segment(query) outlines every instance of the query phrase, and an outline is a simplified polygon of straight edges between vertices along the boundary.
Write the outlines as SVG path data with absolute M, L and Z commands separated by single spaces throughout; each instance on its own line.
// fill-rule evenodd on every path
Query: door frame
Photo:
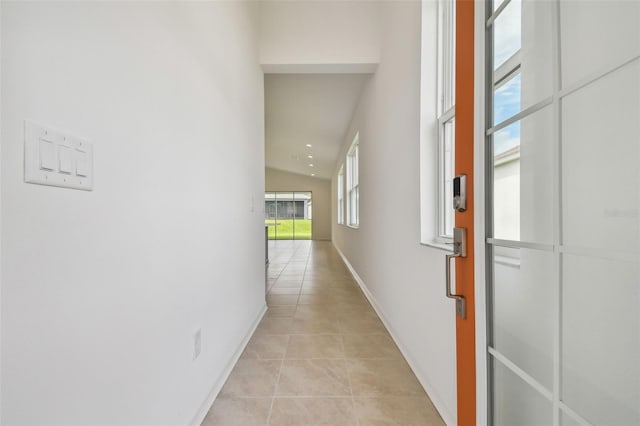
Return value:
M 487 52 L 485 46 L 487 31 L 486 24 L 486 1 L 477 1 L 474 13 L 474 151 L 474 180 L 475 184 L 474 201 L 475 206 L 474 225 L 476 237 L 474 241 L 475 257 L 475 310 L 476 376 L 476 425 L 481 426 L 486 426 L 488 419 L 488 379 L 487 334 L 486 253 L 485 237 L 487 228 L 485 215 L 488 197 L 486 182 L 485 143 L 485 128 L 487 101 L 486 96 L 485 79 L 486 75 L 485 64 Z

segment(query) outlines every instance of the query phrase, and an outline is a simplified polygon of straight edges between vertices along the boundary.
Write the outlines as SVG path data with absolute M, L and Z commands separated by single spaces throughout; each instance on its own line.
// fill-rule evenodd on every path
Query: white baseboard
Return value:
M 414 358 L 410 356 L 408 351 L 398 338 L 394 330 L 381 307 L 342 251 L 333 243 L 334 246 L 368 300 L 378 315 L 394 341 L 400 350 L 418 380 L 425 390 L 440 415 L 448 426 L 456 426 L 455 417 L 447 410 L 445 405 L 437 393 L 423 375 L 419 373 L 418 369 L 413 366 L 416 365 Z
M 243 339 L 238 348 L 227 365 L 219 379 L 215 384 L 196 415 L 190 425 L 195 426 L 200 426 L 228 378 L 239 359 L 252 336 L 267 311 L 266 303 L 259 311 L 250 328 L 249 331 Z

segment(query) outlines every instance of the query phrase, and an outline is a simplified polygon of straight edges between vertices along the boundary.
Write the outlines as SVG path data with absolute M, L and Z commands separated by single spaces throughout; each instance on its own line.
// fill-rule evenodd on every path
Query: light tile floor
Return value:
M 375 312 L 368 302 L 330 242 L 292 241 L 271 241 L 270 246 L 270 263 L 267 269 L 267 301 L 269 309 L 204 421 L 203 426 L 303 425 L 360 426 L 376 425 L 431 426 L 445 425 Z

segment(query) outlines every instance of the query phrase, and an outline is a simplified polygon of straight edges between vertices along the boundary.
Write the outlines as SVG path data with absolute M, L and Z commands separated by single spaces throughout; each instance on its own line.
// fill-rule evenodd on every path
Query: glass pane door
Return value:
M 265 224 L 268 228 L 268 240 L 275 240 L 276 238 L 277 212 L 277 206 L 275 194 L 274 192 L 265 192 Z
M 304 239 L 308 240 L 312 239 L 312 192 L 265 192 L 265 223 L 268 227 L 268 238 L 271 240 L 289 240 Z
M 278 215 L 276 225 L 276 239 L 281 240 L 290 240 L 294 239 L 294 224 L 295 210 L 293 200 L 293 193 L 276 192 L 276 200 L 278 207 Z
M 488 47 L 486 94 L 490 98 L 486 109 L 487 231 L 486 235 L 488 300 L 489 425 L 640 425 L 640 13 L 640 1 L 496 0 L 487 6 Z
M 295 192 L 293 195 L 295 206 L 295 216 L 294 227 L 295 231 L 294 238 L 298 240 L 310 240 L 312 236 L 312 216 L 311 218 L 312 209 L 311 192 Z

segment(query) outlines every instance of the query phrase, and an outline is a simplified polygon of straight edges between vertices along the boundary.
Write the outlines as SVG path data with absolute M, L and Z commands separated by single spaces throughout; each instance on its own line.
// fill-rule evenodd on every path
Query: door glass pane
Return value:
M 493 368 L 493 426 L 549 426 L 553 424 L 552 415 L 552 404 L 513 372 L 494 359 L 492 360 Z
M 637 260 L 628 262 L 565 254 L 563 258 L 563 302 L 562 399 L 570 408 L 589 421 L 598 425 L 640 425 L 640 278 Z
M 640 241 L 640 137 L 640 62 L 636 61 L 568 96 L 563 101 L 562 117 L 563 163 L 563 221 L 564 241 L 565 245 L 617 251 L 625 253 L 639 253 Z
M 581 423 L 580 423 L 576 421 L 566 413 L 562 411 L 561 412 L 561 421 L 560 426 L 582 426 Z
M 500 353 L 562 402 L 554 408 L 549 400 L 517 374 L 490 356 L 491 424 L 508 425 L 574 426 L 585 422 L 575 420 L 579 415 L 592 425 L 640 425 L 640 137 L 640 1 L 551 1 L 512 0 L 493 23 L 493 57 L 489 57 L 487 91 L 492 94 L 489 127 L 495 127 L 545 100 L 552 104 L 492 133 L 488 141 L 491 199 L 488 210 L 492 238 L 549 245 L 549 251 L 492 246 L 493 252 L 489 259 L 488 304 L 490 346 Z M 573 93 L 560 90 L 569 87 L 577 88 Z M 561 53 L 557 61 L 552 52 Z M 494 0 L 494 8 L 502 1 Z
M 606 1 L 564 1 L 560 2 L 562 70 L 562 81 L 563 87 L 569 86 L 592 74 L 608 70 L 626 60 L 640 54 L 640 2 L 635 0 L 608 0 Z
M 493 212 L 494 238 L 509 240 L 542 243 L 552 243 L 554 234 L 553 215 L 553 178 L 554 172 L 553 149 L 553 111 L 551 107 L 546 107 L 532 115 L 500 130 L 493 135 Z
M 495 28 L 494 33 L 494 70 L 499 67 L 513 55 L 520 50 L 521 44 L 521 0 L 512 0 L 496 19 L 494 24 Z
M 493 124 L 498 124 L 527 108 L 551 96 L 553 88 L 552 67 L 553 63 L 551 33 L 552 35 L 552 16 L 554 3 L 527 0 L 523 2 L 512 2 L 496 20 L 494 25 L 496 49 L 496 69 L 494 75 L 494 111 Z
M 295 239 L 300 240 L 310 240 L 312 237 L 312 201 L 311 192 L 294 192 L 295 214 Z
M 272 240 L 276 238 L 277 207 L 275 193 L 273 192 L 265 192 L 265 223 L 268 227 L 268 239 Z
M 554 253 L 527 249 L 514 249 L 495 247 L 494 264 L 493 328 L 493 347 L 515 364 L 547 388 L 552 389 L 553 367 L 552 363 L 553 357 L 554 313 L 556 280 L 554 276 Z
M 551 96 L 553 92 L 553 41 L 552 37 L 554 30 L 554 10 L 557 4 L 553 1 L 523 0 L 521 8 L 522 15 L 520 64 L 521 84 L 521 108 L 525 109 Z
M 494 93 L 494 113 L 494 124 L 500 123 L 520 112 L 521 102 L 521 77 L 520 73 L 517 73 L 502 84 L 498 86 Z

